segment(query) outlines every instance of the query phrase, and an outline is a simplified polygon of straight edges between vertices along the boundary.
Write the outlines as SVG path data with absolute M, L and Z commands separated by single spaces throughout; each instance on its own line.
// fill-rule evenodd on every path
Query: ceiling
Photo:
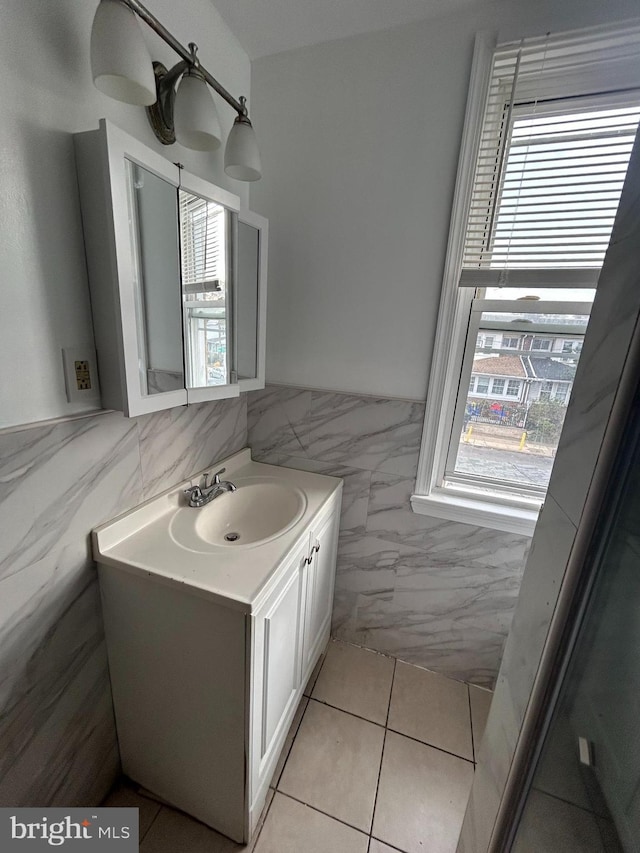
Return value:
M 477 3 L 479 0 L 305 0 L 213 0 L 214 4 L 251 59 L 255 59 L 276 53 L 331 40 L 390 28 L 441 15 L 447 12 Z

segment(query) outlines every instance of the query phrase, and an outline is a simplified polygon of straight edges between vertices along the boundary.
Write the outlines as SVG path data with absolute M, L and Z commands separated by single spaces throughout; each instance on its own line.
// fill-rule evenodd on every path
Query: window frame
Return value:
M 472 289 L 459 287 L 459 274 L 465 238 L 467 216 L 475 174 L 475 161 L 479 145 L 496 39 L 490 32 L 477 33 L 476 38 L 455 189 L 443 279 L 443 284 L 421 448 L 418 464 L 415 493 L 411 496 L 411 506 L 415 513 L 530 535 L 533 531 L 540 506 L 537 500 L 520 500 L 516 507 L 509 498 L 481 496 L 478 489 L 456 488 L 442 484 L 446 455 L 448 450 L 451 414 L 457 397 L 467 330 L 465 319 L 469 317 L 474 294 Z
M 482 313 L 513 313 L 568 314 L 590 316 L 591 302 L 544 301 L 533 302 L 524 310 L 525 303 L 518 300 L 494 300 L 474 295 L 471 306 L 461 370 L 459 388 L 452 420 L 452 426 L 442 476 L 450 485 L 477 485 L 483 481 L 494 489 L 507 490 L 511 494 L 537 498 L 542 502 L 546 493 L 546 488 L 525 484 L 516 485 L 505 480 L 481 478 L 455 470 L 458 448 L 468 397 L 477 395 L 486 399 L 494 396 L 493 385 L 495 378 L 491 380 L 491 391 L 484 394 L 478 394 L 476 381 L 474 389 L 465 394 L 462 389 L 466 386 L 467 370 L 472 377 L 478 348 L 472 344 L 482 332 Z M 500 396 L 500 401 L 519 403 L 525 391 L 526 377 L 504 376 L 504 391 Z M 554 324 L 544 324 L 545 331 L 538 331 L 538 334 L 559 335 L 566 333 L 567 326 L 560 319 Z M 537 330 L 543 327 L 530 325 L 526 320 L 514 329 L 524 335 L 526 330 Z M 519 349 L 512 354 L 537 357 L 538 352 Z M 552 392 L 558 382 L 552 381 Z M 567 402 L 564 392 L 563 401 Z M 498 329 L 501 321 L 497 321 Z
M 471 287 L 459 286 L 468 215 L 475 175 L 475 169 L 484 117 L 496 40 L 489 32 L 481 32 L 476 36 L 469 91 L 453 203 L 440 306 L 415 490 L 411 498 L 412 509 L 415 513 L 531 536 L 545 496 L 526 494 L 502 484 L 499 492 L 481 484 L 473 485 L 444 479 L 453 435 L 460 435 L 462 424 L 461 407 L 456 405 L 460 391 L 469 386 L 474 349 L 467 341 L 476 341 L 478 329 L 468 337 L 470 320 L 476 291 Z M 566 280 L 577 286 L 571 272 L 579 273 L 580 288 L 596 287 L 601 268 L 567 271 Z M 527 286 L 544 286 L 544 270 L 538 281 L 526 281 Z M 522 286 L 519 278 L 510 282 L 510 286 Z

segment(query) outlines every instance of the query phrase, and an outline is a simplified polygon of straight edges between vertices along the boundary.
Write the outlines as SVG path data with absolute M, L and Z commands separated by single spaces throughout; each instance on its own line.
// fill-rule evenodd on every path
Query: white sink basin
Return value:
M 190 550 L 204 552 L 220 547 L 236 548 L 249 545 L 254 546 L 273 539 L 285 533 L 302 517 L 306 506 L 305 494 L 295 486 L 271 478 L 235 480 L 237 490 L 219 496 L 203 507 L 199 508 L 184 507 L 177 510 L 170 524 L 170 537 L 179 545 Z

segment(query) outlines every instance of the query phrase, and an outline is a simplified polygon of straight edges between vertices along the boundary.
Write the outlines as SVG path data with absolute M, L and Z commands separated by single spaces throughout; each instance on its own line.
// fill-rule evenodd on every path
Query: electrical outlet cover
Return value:
M 63 360 L 65 384 L 67 398 L 70 403 L 82 403 L 91 408 L 100 408 L 100 393 L 98 379 L 95 348 L 90 344 L 71 347 L 63 348 L 62 352 Z
M 587 766 L 591 766 L 594 764 L 593 755 L 593 743 L 583 736 L 578 736 L 578 742 L 579 758 L 581 763 Z

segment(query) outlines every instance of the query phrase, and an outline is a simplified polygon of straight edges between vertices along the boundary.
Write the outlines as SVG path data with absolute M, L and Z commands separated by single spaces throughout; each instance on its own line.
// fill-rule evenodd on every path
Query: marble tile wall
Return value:
M 92 528 L 246 445 L 246 394 L 242 398 L 175 409 L 131 419 L 112 413 L 0 432 L 0 806 L 89 805 L 101 802 L 119 770 L 119 766 L 96 569 L 91 559 L 89 535 Z
M 343 477 L 344 489 L 332 633 L 338 637 L 460 679 L 493 687 L 520 585 L 529 538 L 413 514 L 409 501 L 415 481 L 424 412 L 424 403 L 295 389 L 281 386 L 272 386 L 249 394 L 248 419 L 249 441 L 255 460 Z

